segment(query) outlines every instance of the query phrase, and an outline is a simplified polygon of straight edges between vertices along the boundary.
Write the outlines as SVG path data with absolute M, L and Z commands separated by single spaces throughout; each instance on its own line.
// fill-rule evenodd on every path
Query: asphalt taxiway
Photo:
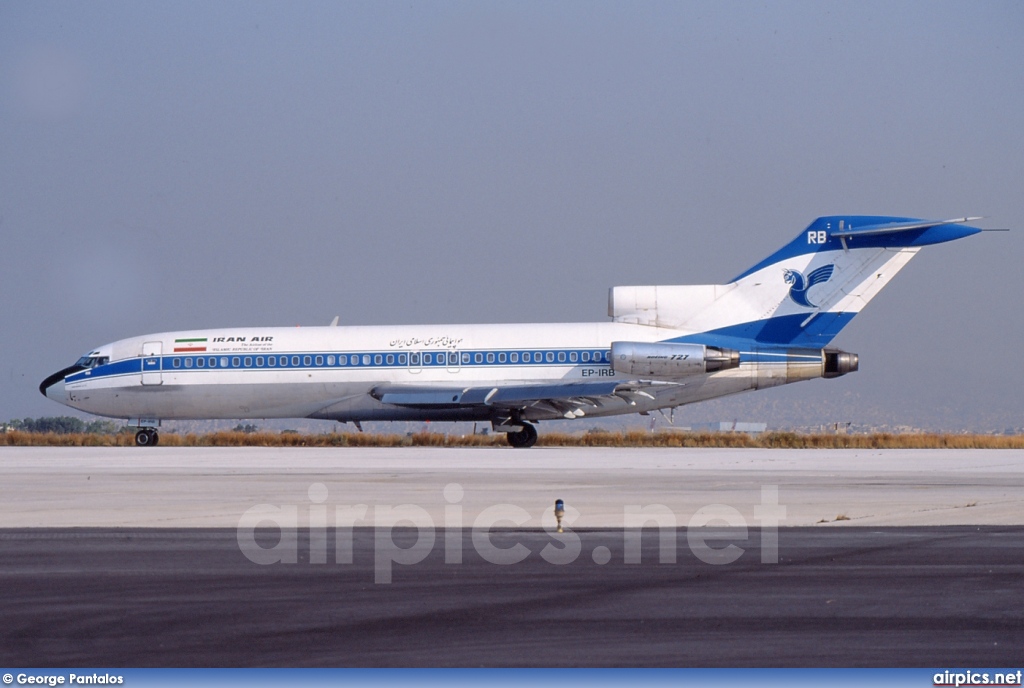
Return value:
M 992 527 L 856 528 L 841 529 L 803 528 L 780 530 L 778 563 L 762 563 L 762 532 L 707 540 L 718 550 L 730 545 L 744 550 L 732 564 L 707 564 L 692 553 L 686 532 L 678 531 L 676 562 L 661 562 L 661 545 L 654 531 L 644 534 L 640 564 L 626 564 L 622 530 L 580 532 L 581 555 L 568 564 L 552 564 L 539 554 L 554 540 L 542 531 L 505 531 L 491 535 L 497 547 L 523 546 L 530 554 L 518 564 L 498 565 L 481 559 L 468 532 L 456 532 L 465 553 L 461 564 L 445 563 L 444 533 L 421 563 L 395 567 L 391 584 L 375 584 L 375 531 L 355 531 L 352 563 L 311 564 L 304 553 L 295 564 L 256 565 L 240 554 L 234 529 L 36 529 L 0 531 L 0 664 L 42 666 L 889 666 L 1019 666 L 1024 639 L 1024 528 Z M 313 547 L 305 534 L 297 542 L 301 554 Z

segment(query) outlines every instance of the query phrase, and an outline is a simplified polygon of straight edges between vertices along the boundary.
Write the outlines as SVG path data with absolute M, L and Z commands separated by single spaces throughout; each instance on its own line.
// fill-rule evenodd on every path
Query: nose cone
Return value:
M 67 399 L 64 380 L 62 379 L 47 386 L 43 391 L 44 396 L 60 403 L 66 403 Z
M 66 376 L 83 369 L 81 366 L 71 366 L 49 376 L 40 383 L 39 388 L 41 393 L 48 398 L 61 403 L 66 403 L 67 399 L 64 380 Z

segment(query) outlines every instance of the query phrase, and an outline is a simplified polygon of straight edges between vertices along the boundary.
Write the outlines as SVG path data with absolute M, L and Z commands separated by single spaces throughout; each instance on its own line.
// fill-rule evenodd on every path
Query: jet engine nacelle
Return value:
M 824 367 L 824 371 L 822 376 L 825 378 L 833 378 L 841 376 L 851 372 L 856 372 L 859 368 L 859 356 L 854 353 L 850 353 L 834 349 L 823 349 Z
M 714 372 L 738 367 L 740 363 L 740 353 L 734 350 L 697 344 L 679 343 L 613 342 L 611 346 L 611 359 L 614 370 L 619 373 L 632 376 L 660 378 L 677 378 Z

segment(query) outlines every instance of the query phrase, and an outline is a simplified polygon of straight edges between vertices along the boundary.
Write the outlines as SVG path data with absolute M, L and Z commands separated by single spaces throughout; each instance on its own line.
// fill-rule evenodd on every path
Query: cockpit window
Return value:
M 87 355 L 78 360 L 75 365 L 87 369 L 89 369 L 109 363 L 109 356 L 93 356 Z

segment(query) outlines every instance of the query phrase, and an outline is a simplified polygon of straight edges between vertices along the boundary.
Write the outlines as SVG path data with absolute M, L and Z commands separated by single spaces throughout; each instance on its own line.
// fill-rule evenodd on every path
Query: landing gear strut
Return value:
M 135 436 L 135 440 L 136 446 L 156 446 L 159 442 L 159 436 L 156 430 L 151 428 L 145 428 L 138 431 Z
M 535 427 L 531 423 L 522 422 L 522 430 L 515 432 L 508 432 L 506 435 L 507 440 L 512 447 L 517 448 L 528 448 L 533 446 L 537 441 L 538 437 L 538 433 Z

